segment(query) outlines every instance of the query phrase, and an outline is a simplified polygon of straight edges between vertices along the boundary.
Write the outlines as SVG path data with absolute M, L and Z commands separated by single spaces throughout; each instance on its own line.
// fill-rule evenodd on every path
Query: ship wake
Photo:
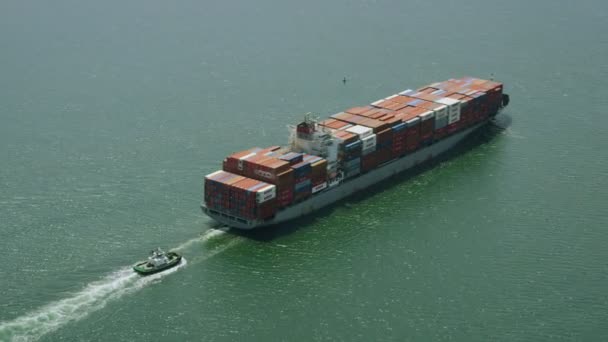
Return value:
M 181 264 L 169 270 L 145 277 L 135 274 L 131 268 L 123 268 L 97 281 L 90 283 L 83 289 L 72 296 L 49 304 L 35 311 L 0 325 L 0 340 L 21 341 L 29 341 L 34 340 L 70 322 L 84 318 L 91 313 L 103 308 L 109 302 L 130 293 L 134 292 L 175 272 L 186 265 L 187 261 L 183 258 Z
M 0 341 L 30 341 L 35 340 L 67 324 L 84 318 L 90 314 L 103 308 L 109 303 L 129 294 L 133 293 L 151 284 L 160 282 L 164 278 L 176 272 L 188 264 L 186 259 L 182 257 L 182 261 L 178 266 L 159 273 L 143 277 L 137 274 L 129 267 L 125 267 L 110 274 L 101 279 L 88 284 L 83 289 L 69 297 L 48 304 L 34 311 L 10 321 L 0 323 Z M 224 234 L 225 231 L 212 229 L 198 237 L 185 242 L 174 249 L 180 251 L 192 246 L 196 243 L 203 243 Z M 201 257 L 192 260 L 196 263 L 201 262 L 214 256 L 234 245 L 239 240 L 233 240 L 210 249 Z

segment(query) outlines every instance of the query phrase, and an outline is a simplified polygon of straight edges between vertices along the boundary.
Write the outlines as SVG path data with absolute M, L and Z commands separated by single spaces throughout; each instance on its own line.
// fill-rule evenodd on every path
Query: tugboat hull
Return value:
M 149 275 L 157 273 L 176 266 L 181 263 L 182 256 L 175 253 L 170 251 L 167 255 L 171 260 L 166 264 L 158 266 L 153 266 L 148 263 L 148 261 L 142 261 L 134 265 L 133 268 L 134 271 L 141 275 Z

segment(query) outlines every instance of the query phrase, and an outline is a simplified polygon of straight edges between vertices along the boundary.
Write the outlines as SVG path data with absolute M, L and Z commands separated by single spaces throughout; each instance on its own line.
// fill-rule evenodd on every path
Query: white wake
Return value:
M 35 311 L 8 322 L 0 323 L 0 341 L 29 341 L 37 339 L 67 323 L 81 319 L 89 314 L 102 308 L 109 302 L 142 288 L 149 284 L 175 272 L 187 264 L 187 260 L 183 258 L 178 266 L 156 274 L 144 277 L 138 275 L 130 268 L 124 268 L 111 274 L 100 280 L 90 283 L 82 290 L 67 298 L 49 304 Z
M 186 266 L 188 262 L 184 257 L 180 265 L 159 273 L 143 277 L 137 274 L 129 267 L 123 268 L 97 281 L 90 283 L 82 290 L 69 297 L 46 305 L 34 311 L 10 321 L 0 323 L 0 341 L 13 341 L 17 342 L 37 340 L 42 336 L 59 328 L 67 323 L 79 320 L 94 312 L 103 308 L 111 301 L 115 300 L 127 294 L 132 293 L 173 273 Z M 207 231 L 198 237 L 187 241 L 172 250 L 183 250 L 195 244 L 207 241 L 217 236 L 225 234 L 225 230 L 217 230 L 213 229 Z M 200 262 L 220 253 L 239 241 L 233 240 L 210 250 L 201 258 L 194 260 Z

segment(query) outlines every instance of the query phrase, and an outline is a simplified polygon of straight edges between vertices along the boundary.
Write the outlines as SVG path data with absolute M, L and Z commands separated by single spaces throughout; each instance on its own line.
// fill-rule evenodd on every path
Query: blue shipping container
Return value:
M 395 131 L 401 131 L 405 129 L 406 128 L 406 124 L 404 123 L 400 123 L 396 125 L 391 128 Z
M 358 141 L 349 144 L 345 146 L 345 150 L 350 151 L 350 150 L 354 150 L 360 147 L 361 147 L 362 143 L 361 140 L 356 140 Z

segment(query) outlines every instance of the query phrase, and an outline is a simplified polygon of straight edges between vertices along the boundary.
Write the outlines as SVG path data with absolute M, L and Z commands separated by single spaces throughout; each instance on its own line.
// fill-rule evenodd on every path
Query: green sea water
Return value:
M 603 1 L 369 1 L 157 1 L 1 1 L 0 7 L 0 341 L 608 341 L 608 122 L 606 89 L 608 85 L 608 5 Z M 297 122 L 306 111 L 325 116 L 354 105 L 362 105 L 404 89 L 465 75 L 501 80 L 513 100 L 498 122 L 505 128 L 472 143 L 448 159 L 298 221 L 254 235 L 243 235 L 223 230 L 200 212 L 203 176 L 220 168 L 226 154 L 249 147 L 286 143 L 286 124 Z M 155 246 L 182 251 L 186 261 L 180 268 L 148 278 L 137 277 L 128 268 Z

